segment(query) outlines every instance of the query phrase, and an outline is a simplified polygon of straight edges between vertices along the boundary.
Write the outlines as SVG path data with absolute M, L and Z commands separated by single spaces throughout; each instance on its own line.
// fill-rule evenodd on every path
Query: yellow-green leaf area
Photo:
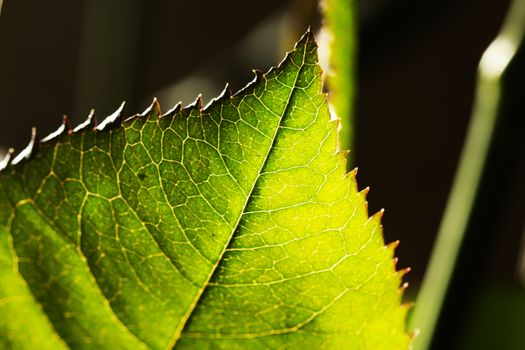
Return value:
M 405 308 L 400 305 L 400 273 L 395 270 L 392 246 L 384 246 L 379 215 L 368 217 L 365 191 L 358 192 L 354 172 L 345 175 L 345 158 L 336 152 L 336 123 L 330 120 L 313 35 L 308 32 L 279 66 L 257 76 L 248 86 L 231 97 L 227 90 L 204 109 L 199 101 L 183 109 L 178 107 L 163 115 L 156 101 L 147 112 L 120 122 L 117 114 L 97 125 L 89 118 L 84 126 L 57 134 L 53 139 L 37 144 L 29 160 L 10 162 L 0 175 L 0 347 L 11 349 L 323 349 L 406 349 L 410 341 L 404 330 Z

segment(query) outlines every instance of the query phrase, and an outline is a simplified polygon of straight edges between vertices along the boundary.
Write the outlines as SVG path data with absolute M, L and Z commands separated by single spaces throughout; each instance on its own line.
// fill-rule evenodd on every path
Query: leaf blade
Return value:
M 0 182 L 13 214 L 11 234 L 16 252 L 21 256 L 20 271 L 64 342 L 74 348 L 119 346 L 159 348 L 271 346 L 315 344 L 335 347 L 345 344 L 370 348 L 379 345 L 373 334 L 348 338 L 349 334 L 377 329 L 396 336 L 387 345 L 408 343 L 402 326 L 405 312 L 399 306 L 399 275 L 393 270 L 392 250 L 383 246 L 378 217 L 368 220 L 364 192 L 358 192 L 353 173 L 344 179 L 345 159 L 335 154 L 336 126 L 330 119 L 321 87 L 321 71 L 317 64 L 316 46 L 311 33 L 307 33 L 281 65 L 257 79 L 234 97 L 221 98 L 202 111 L 201 102 L 161 117 L 157 102 L 146 114 L 122 122 L 117 114 L 95 131 L 79 130 L 72 134 L 61 134 L 53 141 L 42 144 L 32 160 L 7 169 Z M 371 288 L 372 294 L 382 290 L 381 297 L 366 297 L 351 290 L 355 288 Z M 389 314 L 376 310 L 386 304 Z M 241 294 L 231 293 L 231 288 L 245 291 Z M 385 322 L 386 315 L 396 322 Z M 354 311 L 352 320 L 345 314 Z M 357 265 L 359 273 L 350 272 Z

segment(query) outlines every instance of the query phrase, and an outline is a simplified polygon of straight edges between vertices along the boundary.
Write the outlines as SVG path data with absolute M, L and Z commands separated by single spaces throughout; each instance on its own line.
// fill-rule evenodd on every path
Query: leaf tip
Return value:
M 295 44 L 294 49 L 296 49 L 301 46 L 305 46 L 306 44 L 310 42 L 314 42 L 314 34 L 310 26 L 309 25 L 306 31 L 298 42 Z

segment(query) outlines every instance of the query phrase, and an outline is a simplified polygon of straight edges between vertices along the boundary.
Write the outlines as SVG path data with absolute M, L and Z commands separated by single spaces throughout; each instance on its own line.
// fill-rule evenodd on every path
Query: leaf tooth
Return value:
M 400 293 L 403 294 L 405 290 L 409 287 L 409 283 L 408 282 L 404 282 L 404 284 L 403 282 L 399 288 Z
M 146 118 L 150 116 L 151 115 L 160 116 L 160 106 L 156 97 L 154 97 L 151 104 L 141 113 L 138 113 L 124 120 L 124 122 L 130 122 L 136 119 L 141 118 Z
M 70 123 L 68 118 L 65 114 L 62 119 L 62 123 L 61 124 L 57 130 L 51 133 L 40 141 L 40 142 L 45 143 L 51 141 L 51 140 L 71 131 L 71 128 Z
M 342 169 L 344 169 L 344 174 L 346 177 L 349 173 L 350 172 L 346 170 L 347 168 L 348 157 L 350 153 L 350 151 L 348 150 L 341 150 L 339 147 L 338 142 L 337 144 L 337 149 L 336 154 L 339 158 L 342 163 Z
M 397 240 L 392 242 L 388 244 L 387 245 L 388 249 L 392 249 L 390 250 L 395 251 L 395 248 L 396 250 L 400 243 L 400 242 L 401 241 Z
M 380 228 L 382 228 L 382 224 L 381 221 L 384 211 L 382 208 L 381 210 L 375 213 L 368 218 L 368 222 L 378 226 Z M 368 203 L 366 202 L 366 207 Z
M 62 120 L 62 124 L 65 125 L 66 131 L 69 133 L 73 132 L 72 131 L 72 127 L 71 122 L 68 116 L 67 115 L 63 115 Z
M 182 110 L 182 104 L 183 103 L 179 102 L 177 104 L 165 113 L 166 114 L 161 115 L 162 119 L 164 117 L 172 117 L 177 114 Z
M 193 102 L 187 105 L 183 108 L 182 107 L 181 112 L 185 112 L 185 115 L 188 114 L 188 115 L 194 110 L 202 111 L 202 96 L 200 93 Z
M 405 292 L 408 288 L 409 287 L 409 283 L 407 282 L 403 282 L 399 288 L 398 289 L 398 293 L 402 299 Z M 403 306 L 401 305 L 400 305 L 401 307 Z M 406 311 L 408 311 L 407 309 Z
M 97 123 L 96 119 L 94 115 L 95 112 L 93 108 L 91 110 L 86 119 L 86 120 L 74 128 L 73 131 L 74 133 L 85 130 L 93 129 L 96 127 Z
M 112 127 L 119 126 L 121 125 L 123 119 L 123 115 L 122 112 L 125 104 L 125 100 L 124 102 L 122 102 L 118 109 L 110 115 L 105 118 L 102 122 L 94 128 L 98 131 L 103 131 L 108 129 Z
M 230 86 L 227 82 L 223 90 L 220 95 L 219 94 L 218 100 L 223 100 L 230 99 L 233 94 Z
M 359 190 L 359 194 L 365 197 L 365 199 L 368 194 L 370 190 L 370 186 L 368 186 L 366 187 L 360 191 Z
M 199 94 L 196 99 L 195 102 L 196 107 L 201 113 L 203 109 L 203 105 L 202 96 L 203 95 Z
M 13 148 L 9 148 L 9 149 L 3 160 L 0 163 L 0 172 L 7 168 L 7 167 L 10 163 L 11 160 L 14 153 L 14 149 Z
M 252 69 L 253 74 L 254 72 L 255 77 L 253 81 L 253 83 L 257 83 L 263 80 L 264 79 L 264 75 L 263 71 L 262 71 L 258 69 Z
M 151 104 L 141 113 L 136 115 L 142 117 L 146 117 L 151 114 L 152 111 L 156 110 L 160 110 L 160 107 L 158 101 L 156 97 L 154 97 Z
M 217 103 L 225 101 L 230 99 L 232 95 L 232 92 L 230 88 L 229 83 L 226 83 L 225 87 L 219 95 L 211 100 L 202 110 L 203 112 L 208 110 L 212 107 Z
M 251 89 L 259 82 L 263 79 L 264 79 L 265 74 L 261 71 L 256 69 L 251 69 L 254 74 L 254 78 L 245 86 L 234 94 L 232 95 L 233 97 L 239 95 L 243 93 L 245 93 Z M 272 67 L 266 74 L 269 74 L 276 67 Z
M 356 177 L 358 172 L 358 168 L 356 166 L 355 168 L 347 172 L 346 171 L 345 177 L 351 179 L 351 180 L 355 180 Z
M 155 97 L 154 96 L 152 103 L 149 108 L 149 115 L 154 115 L 158 118 L 161 116 L 161 107 L 159 102 L 157 98 Z M 145 115 L 143 111 L 142 117 L 149 116 L 147 115 Z
M 403 277 L 409 273 L 412 269 L 409 267 L 405 268 L 404 268 L 396 271 L 396 274 L 401 275 L 399 276 Z
M 36 141 L 37 137 L 37 131 L 35 127 L 34 126 L 31 130 L 31 137 L 29 142 L 27 146 L 23 150 L 19 152 L 17 156 L 12 160 L 10 164 L 15 165 L 19 163 L 23 160 L 25 160 L 29 159 L 35 154 L 37 150 L 37 146 L 38 146 Z
M 341 156 L 346 160 L 349 154 L 350 154 L 350 150 L 339 150 L 338 149 L 337 154 Z

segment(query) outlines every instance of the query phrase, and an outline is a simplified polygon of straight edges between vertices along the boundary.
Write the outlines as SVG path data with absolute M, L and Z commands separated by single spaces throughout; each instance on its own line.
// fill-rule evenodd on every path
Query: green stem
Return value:
M 420 333 L 414 340 L 414 349 L 421 350 L 429 348 L 440 312 L 456 262 L 478 190 L 494 131 L 500 102 L 502 77 L 522 41 L 525 30 L 525 0 L 513 0 L 500 33 L 483 54 L 478 69 L 478 83 L 472 117 L 457 171 L 431 258 L 417 301 L 416 307 L 409 325 L 409 329 L 419 329 Z
M 332 112 L 340 119 L 339 144 L 339 149 L 354 151 L 354 111 L 357 46 L 357 0 L 322 0 L 321 5 L 323 16 L 323 24 L 328 43 L 325 47 L 327 49 L 328 67 L 324 67 L 329 91 L 329 101 Z M 351 167 L 350 161 L 347 166 Z

